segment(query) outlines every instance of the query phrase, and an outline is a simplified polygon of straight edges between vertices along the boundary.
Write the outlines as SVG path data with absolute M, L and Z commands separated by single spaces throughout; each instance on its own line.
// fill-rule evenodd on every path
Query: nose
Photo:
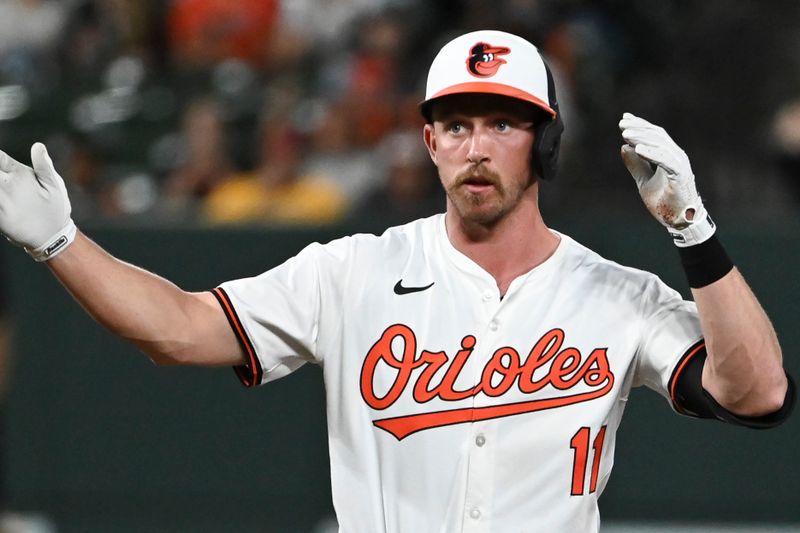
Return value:
M 476 165 L 489 160 L 489 155 L 487 147 L 488 137 L 481 127 L 477 127 L 473 129 L 472 134 L 469 140 L 469 149 L 467 155 L 467 159 L 471 164 Z

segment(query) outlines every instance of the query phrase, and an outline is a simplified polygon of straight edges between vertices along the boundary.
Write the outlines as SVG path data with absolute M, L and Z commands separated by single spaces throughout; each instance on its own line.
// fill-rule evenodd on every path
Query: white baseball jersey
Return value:
M 313 244 L 283 264 L 256 277 L 226 282 L 215 290 L 251 360 L 237 372 L 246 384 L 260 384 L 285 376 L 308 361 L 323 368 L 326 391 L 333 502 L 342 532 L 386 533 L 431 532 L 586 532 L 599 530 L 598 500 L 612 468 L 616 433 L 631 387 L 645 384 L 669 399 L 676 369 L 703 345 L 696 308 L 651 274 L 608 261 L 564 235 L 552 257 L 512 282 L 502 300 L 494 278 L 451 245 L 446 233 L 443 214 L 387 230 L 382 236 L 356 235 L 323 245 Z

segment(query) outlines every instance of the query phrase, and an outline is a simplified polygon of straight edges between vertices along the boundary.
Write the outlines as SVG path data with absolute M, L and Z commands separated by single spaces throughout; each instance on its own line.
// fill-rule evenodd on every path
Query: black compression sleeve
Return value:
M 782 407 L 778 410 L 763 416 L 753 417 L 741 416 L 731 412 L 720 405 L 702 386 L 702 371 L 707 354 L 704 347 L 683 365 L 683 360 L 676 367 L 676 372 L 670 381 L 675 381 L 673 389 L 673 401 L 678 412 L 694 417 L 716 419 L 724 422 L 756 429 L 767 429 L 781 425 L 789 416 L 796 401 L 796 387 L 792 378 L 787 374 L 788 386 Z

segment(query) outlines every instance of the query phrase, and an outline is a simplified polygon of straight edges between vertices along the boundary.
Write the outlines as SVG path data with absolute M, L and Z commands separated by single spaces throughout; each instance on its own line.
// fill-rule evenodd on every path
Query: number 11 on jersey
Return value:
M 589 457 L 590 427 L 581 427 L 572 438 L 570 442 L 570 446 L 574 451 L 574 457 L 571 490 L 571 495 L 576 496 L 580 496 L 584 494 L 586 479 L 586 469 Z M 589 486 L 589 494 L 596 492 L 600 460 L 606 429 L 605 425 L 600 428 L 594 439 L 592 446 L 592 464 L 590 481 Z

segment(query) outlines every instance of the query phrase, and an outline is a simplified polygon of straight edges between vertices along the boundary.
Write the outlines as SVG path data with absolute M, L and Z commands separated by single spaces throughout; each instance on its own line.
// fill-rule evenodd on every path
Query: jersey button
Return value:
M 483 292 L 482 297 L 483 300 L 488 302 L 489 301 L 492 299 L 492 292 L 488 290 Z
M 485 444 L 486 440 L 484 435 L 481 434 L 476 437 L 475 442 L 478 447 L 482 447 Z
M 499 326 L 498 322 L 496 320 L 492 320 L 489 324 L 489 329 L 496 332 Z
M 481 515 L 481 511 L 477 507 L 473 507 L 469 512 L 469 516 L 474 519 L 478 519 Z

